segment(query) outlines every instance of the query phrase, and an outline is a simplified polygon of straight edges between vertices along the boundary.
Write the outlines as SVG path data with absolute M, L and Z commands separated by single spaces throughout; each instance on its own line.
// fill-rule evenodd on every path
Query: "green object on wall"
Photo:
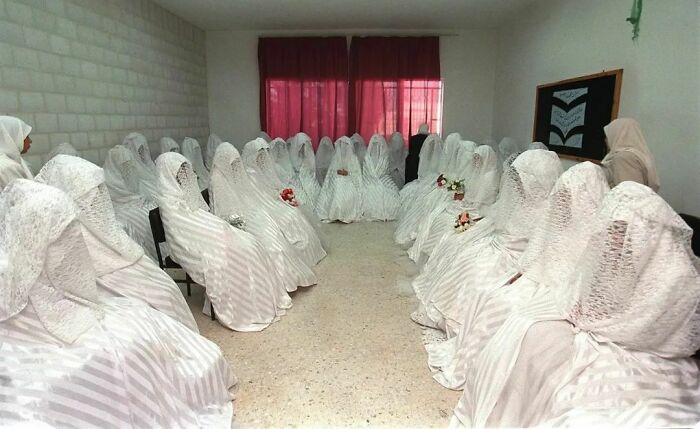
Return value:
M 633 35 L 632 40 L 635 41 L 637 40 L 639 36 L 641 15 L 642 15 L 643 4 L 643 0 L 633 0 L 633 4 L 630 16 L 625 20 L 629 22 L 633 25 Z

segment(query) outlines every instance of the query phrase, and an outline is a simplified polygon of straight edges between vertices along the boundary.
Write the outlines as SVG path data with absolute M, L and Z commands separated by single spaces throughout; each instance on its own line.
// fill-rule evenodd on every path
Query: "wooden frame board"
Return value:
M 616 69 L 540 85 L 537 86 L 533 127 L 533 141 L 541 141 L 561 157 L 581 161 L 600 162 L 607 152 L 604 135 L 603 127 L 618 117 L 623 73 L 623 69 Z

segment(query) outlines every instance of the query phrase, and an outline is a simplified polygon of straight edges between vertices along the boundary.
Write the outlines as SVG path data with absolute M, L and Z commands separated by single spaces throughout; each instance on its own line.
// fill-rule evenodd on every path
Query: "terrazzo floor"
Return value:
M 220 345 L 239 379 L 239 388 L 235 403 L 235 428 L 304 427 L 320 428 L 337 427 L 446 427 L 460 393 L 445 389 L 432 379 L 426 364 L 426 354 L 421 342 L 421 329 L 410 320 L 410 313 L 415 309 L 416 301 L 406 286 L 399 286 L 406 267 L 403 254 L 392 240 L 394 225 L 390 223 L 360 223 L 348 225 L 338 224 L 323 225 L 330 255 L 315 268 L 320 284 L 292 293 L 294 307 L 279 321 L 260 333 L 238 333 L 225 329 L 202 314 L 203 290 L 193 286 L 193 296 L 188 299 L 202 334 Z

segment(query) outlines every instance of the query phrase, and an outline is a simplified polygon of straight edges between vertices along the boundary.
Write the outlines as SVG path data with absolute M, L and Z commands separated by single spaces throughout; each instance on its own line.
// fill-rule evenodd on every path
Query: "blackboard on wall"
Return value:
M 607 152 L 603 127 L 617 118 L 623 70 L 619 69 L 537 86 L 533 141 L 540 141 L 563 157 L 579 160 L 601 161 Z

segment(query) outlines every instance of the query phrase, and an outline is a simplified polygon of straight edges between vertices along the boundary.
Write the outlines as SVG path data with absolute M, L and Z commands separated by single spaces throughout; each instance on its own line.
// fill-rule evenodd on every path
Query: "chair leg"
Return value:
M 210 301 L 210 316 L 212 321 L 215 321 L 216 319 L 213 305 Z
M 191 279 L 189 275 L 190 274 L 185 273 L 186 275 L 186 279 L 187 292 L 187 296 L 190 297 L 191 295 Z

